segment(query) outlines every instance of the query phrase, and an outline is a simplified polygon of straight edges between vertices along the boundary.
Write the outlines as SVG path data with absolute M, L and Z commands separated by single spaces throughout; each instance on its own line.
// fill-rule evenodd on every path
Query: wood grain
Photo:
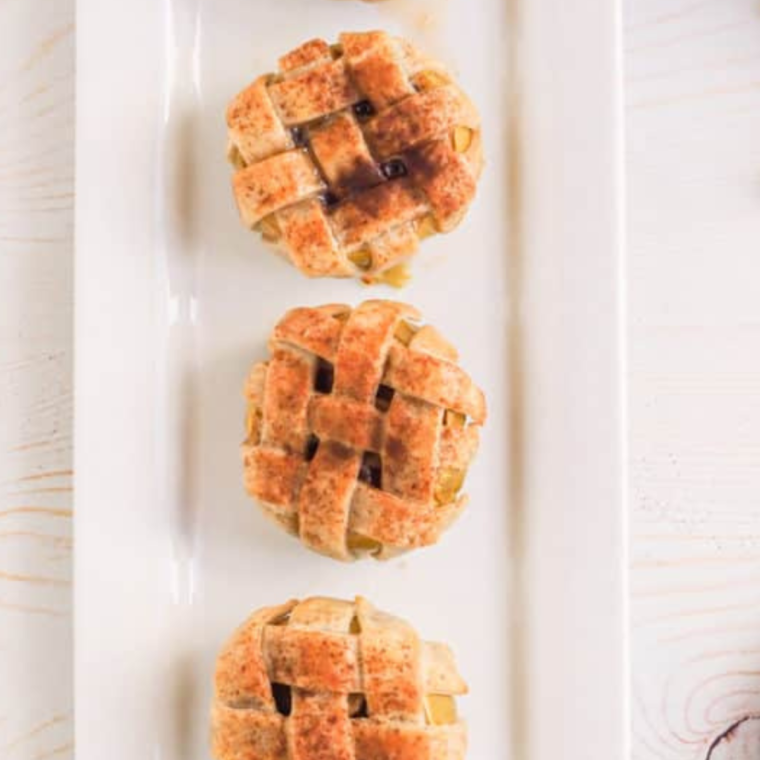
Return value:
M 753 716 L 749 716 L 732 725 L 728 729 L 718 736 L 709 749 L 708 760 L 754 760 L 760 756 L 760 718 Z
M 754 0 L 636 0 L 628 4 L 626 23 L 626 80 L 630 313 L 632 541 L 633 755 L 641 760 L 701 760 L 712 750 L 712 760 L 760 758 L 757 722 L 743 722 L 734 732 L 723 733 L 746 716 L 760 713 L 760 176 L 760 5 Z
M 5 0 L 0 3 L 0 421 L 0 672 L 4 681 L 0 693 L 0 756 L 5 760 L 72 759 L 71 598 L 72 238 L 73 180 L 74 62 L 73 0 Z
M 628 206 L 629 238 L 632 516 L 631 567 L 634 759 L 641 760 L 748 760 L 760 757 L 760 473 L 760 7 L 756 0 L 629 0 L 626 19 Z M 0 0 L 0 531 L 0 674 L 0 757 L 6 760 L 73 759 L 71 687 L 71 427 L 74 0 Z

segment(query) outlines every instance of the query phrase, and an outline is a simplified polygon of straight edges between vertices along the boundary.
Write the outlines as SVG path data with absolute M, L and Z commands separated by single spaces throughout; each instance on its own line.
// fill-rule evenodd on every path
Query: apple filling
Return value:
M 425 70 L 416 75 L 413 79 L 413 83 L 416 89 L 420 92 L 425 92 L 448 84 L 448 79 L 440 72 L 432 70 Z
M 444 505 L 449 504 L 454 501 L 463 484 L 466 472 L 461 469 L 449 467 L 443 467 L 439 472 L 437 481 L 434 490 L 434 497 L 438 505 Z
M 363 535 L 355 533 L 349 533 L 347 539 L 347 546 L 350 551 L 355 552 L 364 552 L 372 554 L 380 551 L 382 547 L 381 543 Z
M 277 242 L 281 236 L 281 230 L 275 216 L 270 215 L 263 218 L 258 224 L 258 228 L 264 240 L 271 243 Z
M 472 143 L 473 135 L 473 130 L 466 126 L 460 126 L 455 127 L 452 133 L 452 146 L 457 153 L 464 153 L 468 150 Z
M 349 260 L 356 266 L 363 271 L 366 271 L 370 269 L 372 265 L 372 254 L 366 249 L 359 249 L 352 252 L 348 255 Z
M 401 320 L 397 326 L 394 334 L 396 339 L 404 345 L 408 347 L 417 331 L 417 329 L 405 320 Z
M 458 718 L 455 699 L 451 696 L 446 695 L 428 694 L 425 699 L 425 711 L 428 724 L 435 725 L 444 725 L 456 723 Z
M 396 288 L 400 288 L 406 285 L 411 276 L 408 268 L 405 263 L 400 263 L 379 273 L 372 278 L 373 283 L 385 284 Z

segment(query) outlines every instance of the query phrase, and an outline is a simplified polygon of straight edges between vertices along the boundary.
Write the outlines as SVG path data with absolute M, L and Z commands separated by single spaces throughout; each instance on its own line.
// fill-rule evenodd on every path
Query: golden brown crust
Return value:
M 469 165 L 467 156 L 458 153 L 453 149 L 450 138 L 428 142 L 417 147 L 408 153 L 409 170 L 412 181 L 419 185 L 424 181 L 426 196 L 434 217 L 441 230 L 446 231 L 452 229 L 459 223 L 467 208 L 467 200 L 474 194 L 476 187 L 476 180 Z
M 330 46 L 323 40 L 316 39 L 305 42 L 297 48 L 290 52 L 280 58 L 279 63 L 281 71 L 286 72 L 305 67 L 314 62 L 330 57 Z
M 278 222 L 282 237 L 282 245 L 289 252 L 292 261 L 303 273 L 316 277 L 336 273 L 348 276 L 353 272 L 350 263 L 340 254 L 333 231 L 326 218 L 320 201 L 314 199 L 283 209 L 278 214 Z
M 262 643 L 265 627 L 273 620 L 290 612 L 295 605 L 294 601 L 283 605 L 259 610 L 241 625 L 221 652 L 217 661 L 215 691 L 217 698 L 229 707 L 254 707 L 271 709 L 274 703 L 268 678 L 267 679 Z
M 300 125 L 345 109 L 359 100 L 359 95 L 346 73 L 345 61 L 328 59 L 323 62 L 307 67 L 300 72 L 295 72 L 282 81 L 269 85 L 269 93 L 273 104 L 286 126 Z
M 414 727 L 401 730 L 396 726 L 377 722 L 357 726 L 354 734 L 356 743 L 356 757 L 377 760 L 423 760 L 464 759 L 466 751 L 466 732 L 462 723 L 451 726 L 440 726 L 435 733 L 419 728 Z
M 231 708 L 216 699 L 212 708 L 212 738 L 211 745 L 212 755 L 219 760 L 288 760 L 287 745 L 284 727 L 285 723 L 284 717 L 278 714 L 265 714 L 249 709 Z
M 476 117 L 468 103 L 460 97 L 456 89 L 451 86 L 442 86 L 425 92 L 417 93 L 382 112 L 375 118 L 368 122 L 365 132 L 369 145 L 379 157 L 384 158 L 403 153 L 418 145 L 448 134 L 456 125 L 464 125 L 473 128 L 477 127 Z
M 332 599 L 314 598 L 257 611 L 237 630 L 217 659 L 214 702 L 212 708 L 212 755 L 219 760 L 463 760 L 466 749 L 466 726 L 455 716 L 442 725 L 431 719 L 427 698 L 432 695 L 451 699 L 468 691 L 447 645 L 421 641 L 406 622 L 378 611 L 361 598 L 352 603 Z
M 383 181 L 383 177 L 364 140 L 362 132 L 355 119 L 346 113 L 340 113 L 332 119 L 310 129 L 310 149 L 329 187 L 340 197 L 348 196 L 357 182 L 364 186 L 370 187 L 379 184 Z
M 457 501 L 442 505 L 418 502 L 400 498 L 389 493 L 360 484 L 357 488 L 351 519 L 351 524 L 357 534 L 371 537 L 384 547 L 382 552 L 378 557 L 393 556 L 406 549 L 433 544 L 437 542 L 443 532 L 460 514 L 466 503 L 465 497 L 460 497 Z
M 252 227 L 263 221 L 269 225 L 263 235 L 308 276 L 357 276 L 367 280 L 414 254 L 421 238 L 417 223 L 426 218 L 434 221 L 426 234 L 449 231 L 460 222 L 473 198 L 482 166 L 479 114 L 440 64 L 425 57 L 407 42 L 377 31 L 342 34 L 339 46 L 330 46 L 323 40 L 310 40 L 280 59 L 280 73 L 259 78 L 231 102 L 227 115 L 231 155 L 238 169 L 232 185 L 243 223 Z M 454 140 L 455 130 L 466 130 L 460 140 Z
M 418 397 L 432 404 L 458 411 L 471 417 L 478 424 L 484 424 L 486 412 L 484 397 L 461 368 L 449 361 L 421 352 L 405 350 L 398 346 L 393 346 L 389 353 L 386 379 L 390 385 L 407 394 Z
M 227 119 L 230 141 L 237 148 L 245 164 L 252 164 L 293 147 L 291 137 L 283 125 L 275 110 L 267 91 L 268 77 L 260 77 L 233 100 L 227 111 Z
M 277 324 L 270 342 L 271 360 L 255 366 L 245 387 L 249 406 L 249 436 L 242 448 L 246 488 L 273 518 L 298 535 L 307 547 L 341 560 L 355 559 L 368 553 L 383 559 L 416 547 L 433 544 L 460 513 L 467 501 L 458 494 L 478 444 L 478 428 L 486 419 L 484 395 L 456 363 L 456 352 L 432 327 L 412 328 L 409 323 L 420 318 L 414 308 L 392 301 L 368 301 L 353 309 L 339 305 L 293 309 Z M 361 536 L 359 546 L 352 545 L 351 536 Z
M 238 171 L 233 178 L 233 183 L 240 207 L 242 218 L 246 225 L 252 227 L 266 216 L 275 212 L 288 205 L 293 196 L 304 200 L 323 189 L 323 184 L 313 165 L 303 151 L 291 151 L 276 155 Z
M 356 250 L 369 245 L 386 231 L 391 223 L 402 226 L 421 216 L 428 209 L 423 197 L 414 185 L 407 179 L 401 179 L 392 183 L 388 182 L 369 189 L 360 195 L 350 198 L 337 207 L 331 218 L 334 233 L 341 247 L 347 250 Z

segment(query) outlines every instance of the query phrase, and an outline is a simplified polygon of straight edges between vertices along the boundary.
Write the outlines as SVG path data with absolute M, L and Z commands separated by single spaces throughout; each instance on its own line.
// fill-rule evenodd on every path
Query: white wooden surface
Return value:
M 702 759 L 711 740 L 744 715 L 760 712 L 760 4 L 755 0 L 632 0 L 626 22 L 630 319 L 631 417 L 633 717 L 635 758 Z M 760 759 L 760 733 L 755 722 L 745 722 L 712 757 Z
M 631 412 L 633 756 L 638 760 L 756 759 L 760 753 L 760 695 L 760 4 L 755 0 L 629 0 L 626 21 Z M 0 760 L 72 759 L 71 648 L 71 488 L 72 146 L 74 99 L 74 0 L 0 0 Z
M 0 759 L 5 760 L 36 760 L 73 757 L 73 721 L 71 667 L 71 577 L 72 263 L 74 44 L 74 0 L 0 0 Z

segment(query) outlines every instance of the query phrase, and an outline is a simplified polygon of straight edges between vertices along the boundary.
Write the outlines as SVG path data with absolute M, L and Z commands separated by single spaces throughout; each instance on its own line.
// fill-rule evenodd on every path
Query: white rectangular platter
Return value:
M 78 0 L 76 337 L 76 743 L 78 760 L 194 760 L 208 757 L 208 712 L 215 652 L 235 626 L 256 607 L 306 595 L 361 596 L 411 622 L 425 638 L 450 643 L 471 691 L 459 704 L 469 724 L 470 759 L 609 760 L 627 757 L 625 606 L 625 522 L 619 52 L 619 10 L 611 0 L 448 0 L 390 0 L 375 5 L 346 0 Z M 387 563 L 341 564 L 312 554 L 267 522 L 242 491 L 238 445 L 243 434 L 242 384 L 251 362 L 264 357 L 267 335 L 282 312 L 296 305 L 360 301 L 369 297 L 392 297 L 411 302 L 460 349 L 462 363 L 487 393 L 490 417 L 467 486 L 471 505 L 438 545 Z M 487 165 L 472 212 L 454 233 L 426 240 L 412 267 L 414 280 L 401 292 L 336 280 L 309 281 L 269 252 L 237 221 L 225 158 L 225 103 L 258 74 L 271 69 L 280 54 L 313 36 L 335 39 L 340 31 L 381 28 L 407 36 L 450 66 L 482 112 Z

